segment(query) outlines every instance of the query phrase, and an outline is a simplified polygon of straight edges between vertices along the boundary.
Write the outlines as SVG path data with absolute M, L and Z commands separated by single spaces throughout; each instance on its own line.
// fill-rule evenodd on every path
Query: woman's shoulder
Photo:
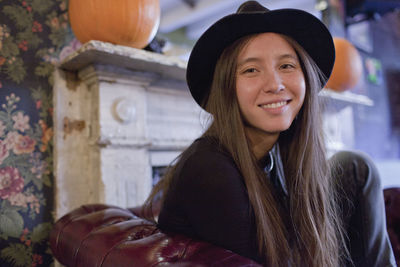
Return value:
M 187 162 L 201 164 L 199 165 L 208 164 L 226 162 L 233 164 L 234 162 L 231 155 L 223 145 L 216 138 L 212 137 L 202 137 L 195 140 L 190 148 L 190 152 L 187 157 L 185 161 Z
M 196 179 L 196 177 L 202 177 L 202 179 L 208 179 L 208 177 L 223 176 L 221 177 L 241 176 L 239 171 L 230 153 L 222 146 L 218 140 L 212 137 L 201 137 L 193 142 L 188 151 L 180 160 L 177 170 L 177 175 L 186 179 Z
M 206 190 L 209 192 L 220 192 L 222 187 L 227 191 L 232 190 L 243 191 L 244 185 L 243 177 L 231 155 L 229 153 L 215 138 L 198 138 L 192 145 L 190 149 L 191 153 L 184 158 L 181 158 L 179 165 L 175 173 L 175 181 L 178 187 L 188 189 L 193 188 L 197 190 L 202 189 Z

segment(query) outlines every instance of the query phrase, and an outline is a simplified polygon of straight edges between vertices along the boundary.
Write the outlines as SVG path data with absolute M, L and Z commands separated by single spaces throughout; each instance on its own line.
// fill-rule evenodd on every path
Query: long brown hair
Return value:
M 237 58 L 241 50 L 255 35 L 249 35 L 238 40 L 224 50 L 217 63 L 210 92 L 204 103 L 203 107 L 212 115 L 212 123 L 202 137 L 214 137 L 231 155 L 243 176 L 256 220 L 257 234 L 260 255 L 264 256 L 266 264 L 272 266 L 339 266 L 341 258 L 339 251 L 346 251 L 341 224 L 336 206 L 336 200 L 329 168 L 325 155 L 321 118 L 322 112 L 318 97 L 318 93 L 324 78 L 316 65 L 300 45 L 287 36 L 282 36 L 292 45 L 299 57 L 306 82 L 306 94 L 303 106 L 289 129 L 281 133 L 278 141 L 280 148 L 287 186 L 290 198 L 289 203 L 289 216 L 283 214 L 278 200 L 269 181 L 259 166 L 245 133 L 245 129 L 236 94 L 236 74 Z M 152 215 L 152 203 L 158 194 L 167 192 L 177 166 L 184 163 L 186 158 L 191 153 L 192 147 L 184 151 L 176 164 L 170 167 L 165 177 L 156 185 L 145 203 L 148 217 Z

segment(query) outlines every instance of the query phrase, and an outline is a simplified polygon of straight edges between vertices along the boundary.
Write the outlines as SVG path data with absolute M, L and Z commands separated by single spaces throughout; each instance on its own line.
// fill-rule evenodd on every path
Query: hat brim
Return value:
M 333 40 L 329 31 L 323 23 L 316 17 L 304 11 L 296 9 L 279 9 L 266 12 L 246 13 L 237 13 L 229 15 L 221 19 L 211 26 L 197 41 L 191 53 L 188 63 L 186 77 L 189 88 L 192 95 L 196 102 L 201 106 L 204 98 L 208 95 L 212 81 L 216 63 L 224 49 L 238 39 L 247 35 L 259 33 L 270 32 L 286 35 L 292 38 L 300 44 L 315 62 L 327 79 L 331 74 L 335 59 L 335 50 Z

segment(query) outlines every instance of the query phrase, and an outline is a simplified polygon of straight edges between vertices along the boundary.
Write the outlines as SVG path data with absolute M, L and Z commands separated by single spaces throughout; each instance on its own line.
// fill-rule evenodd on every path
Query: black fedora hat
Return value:
M 284 9 L 270 10 L 261 5 L 256 1 L 247 1 L 240 6 L 236 13 L 226 16 L 219 20 L 206 30 L 198 40 L 195 45 L 190 55 L 187 68 L 186 77 L 191 94 L 197 103 L 203 107 L 205 98 L 208 96 L 212 81 L 216 63 L 224 49 L 238 39 L 247 35 L 268 32 L 273 32 L 289 36 L 299 43 L 312 58 L 325 76 L 327 79 L 331 74 L 335 59 L 335 52 L 333 40 L 329 31 L 323 23 L 317 18 L 311 14 L 301 10 L 295 9 Z

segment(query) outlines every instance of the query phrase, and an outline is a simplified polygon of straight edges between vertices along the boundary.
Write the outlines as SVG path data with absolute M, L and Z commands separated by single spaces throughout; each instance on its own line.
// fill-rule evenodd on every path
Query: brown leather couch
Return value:
M 83 206 L 67 214 L 56 222 L 50 236 L 50 244 L 55 258 L 61 263 L 67 266 L 76 266 L 89 267 L 100 266 L 104 267 L 147 266 L 188 266 L 192 267 L 209 266 L 221 267 L 226 266 L 244 266 L 249 267 L 262 266 L 255 262 L 229 251 L 205 242 L 198 241 L 181 235 L 161 233 L 154 224 L 135 215 L 138 214 L 138 209 L 125 209 L 113 206 L 97 204 Z

